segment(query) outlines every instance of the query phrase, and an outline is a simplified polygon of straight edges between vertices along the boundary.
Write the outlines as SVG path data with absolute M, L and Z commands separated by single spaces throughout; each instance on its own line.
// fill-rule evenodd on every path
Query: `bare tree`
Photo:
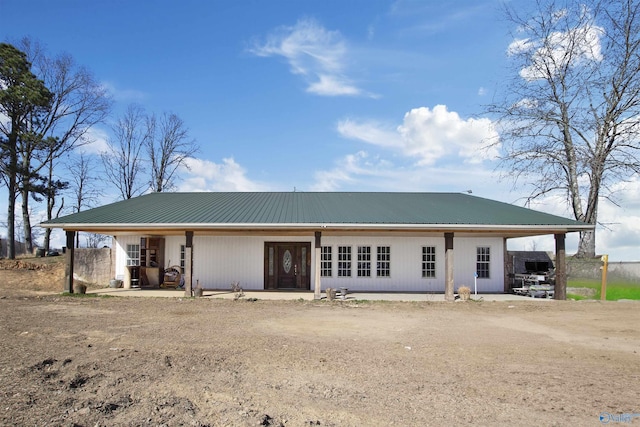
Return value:
M 55 169 L 56 160 L 77 147 L 90 142 L 88 133 L 92 126 L 103 121 L 110 111 L 111 101 L 105 89 L 86 68 L 77 65 L 71 56 L 65 53 L 52 57 L 37 43 L 25 37 L 19 45 L 33 65 L 33 70 L 44 82 L 46 86 L 53 94 L 52 104 L 44 117 L 30 121 L 30 133 L 41 138 L 24 138 L 21 145 L 23 175 L 21 189 L 23 218 L 25 238 L 28 248 L 32 249 L 31 235 L 32 229 L 29 214 L 29 202 L 30 196 L 40 202 L 39 196 L 46 198 L 47 208 L 47 219 L 52 219 L 56 200 L 67 185 L 56 177 Z M 48 248 L 48 236 L 44 244 Z
M 524 181 L 530 188 L 530 200 L 557 192 L 564 194 L 576 220 L 596 225 L 598 216 L 598 206 L 601 197 L 612 199 L 611 184 L 625 180 L 640 172 L 640 145 L 638 139 L 640 127 L 640 2 L 636 0 L 537 0 L 532 11 L 506 9 L 508 21 L 518 28 L 508 52 L 514 66 L 513 79 L 502 86 L 500 97 L 487 109 L 499 118 L 504 155 L 502 165 L 516 181 L 516 185 Z M 578 256 L 595 256 L 595 231 L 581 232 Z
M 173 188 L 174 184 L 175 173 L 180 166 L 186 166 L 186 160 L 194 154 L 198 149 L 193 140 L 189 139 L 188 132 L 182 119 L 173 113 L 164 113 L 158 122 L 155 114 L 147 119 L 148 138 L 147 143 L 147 150 L 151 166 L 150 181 L 151 189 L 156 192 L 161 192 Z
M 99 248 L 101 244 L 102 245 L 103 245 L 108 241 L 109 237 L 109 236 L 101 234 L 95 233 L 88 233 L 85 235 L 86 243 L 86 247 L 91 248 Z
M 101 154 L 107 178 L 118 190 L 123 200 L 129 199 L 141 194 L 147 187 L 141 176 L 144 171 L 143 164 L 144 160 L 141 156 L 142 150 L 147 144 L 148 136 L 145 124 L 146 117 L 143 108 L 133 104 L 128 107 L 126 112 L 120 117 L 112 128 L 114 136 L 110 141 L 108 151 Z
M 80 212 L 85 208 L 90 208 L 94 206 L 98 199 L 102 195 L 102 191 L 98 186 L 99 179 L 94 172 L 95 166 L 90 157 L 81 152 L 69 166 L 69 171 L 71 178 L 71 190 L 73 194 L 73 204 L 72 209 L 74 213 Z M 80 233 L 76 233 L 76 247 L 80 247 Z M 47 231 L 51 230 L 47 227 Z
M 51 157 L 47 162 L 48 168 L 47 184 L 45 189 L 46 199 L 46 218 L 48 219 L 57 218 L 64 208 L 64 197 L 58 197 L 58 195 L 69 187 L 69 182 L 58 180 L 54 175 L 54 166 L 55 158 Z M 43 244 L 45 251 L 49 252 L 50 248 L 52 228 L 46 228 L 44 234 L 44 240 Z M 56 210 L 56 205 L 59 200 L 60 203 Z

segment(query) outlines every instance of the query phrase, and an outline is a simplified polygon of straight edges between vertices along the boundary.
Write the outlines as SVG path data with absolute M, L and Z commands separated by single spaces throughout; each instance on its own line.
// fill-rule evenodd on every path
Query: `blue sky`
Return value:
M 50 53 L 69 52 L 79 64 L 86 65 L 111 92 L 115 101 L 112 120 L 134 102 L 153 113 L 174 112 L 180 116 L 201 148 L 188 171 L 182 171 L 178 191 L 432 191 L 465 192 L 510 203 L 523 204 L 524 189 L 513 190 L 510 180 L 499 180 L 494 151 L 481 149 L 484 143 L 497 135 L 490 118 L 481 113 L 509 72 L 506 51 L 512 40 L 498 0 L 415 1 L 367 0 L 248 1 L 170 1 L 0 0 L 0 40 L 14 42 L 27 35 L 45 45 Z M 622 209 L 602 204 L 601 219 L 614 225 L 598 231 L 597 251 L 618 260 L 639 259 L 637 253 L 640 185 L 637 181 L 621 189 L 628 202 Z M 553 250 L 553 238 L 511 242 L 510 249 Z M 538 202 L 531 207 L 570 217 L 569 211 L 554 198 Z M 107 123 L 93 130 L 93 152 L 101 151 L 110 135 Z M 576 250 L 577 236 L 568 237 L 568 250 Z M 6 193 L 0 193 L 0 207 L 6 212 Z M 107 193 L 104 201 L 113 201 L 117 195 Z M 510 2 L 516 9 L 527 0 Z

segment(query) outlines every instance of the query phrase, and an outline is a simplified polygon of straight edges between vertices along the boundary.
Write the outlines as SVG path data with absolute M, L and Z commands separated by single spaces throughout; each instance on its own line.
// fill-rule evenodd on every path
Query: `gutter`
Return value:
M 565 225 L 504 225 L 482 224 L 391 224 L 379 223 L 373 224 L 351 223 L 284 223 L 280 224 L 238 223 L 138 223 L 134 224 L 128 223 L 124 224 L 112 223 L 52 223 L 48 224 L 39 224 L 40 227 L 53 229 L 58 228 L 69 230 L 82 231 L 88 229 L 101 229 L 115 231 L 122 231 L 146 229 L 178 230 L 249 230 L 253 229 L 268 230 L 306 230 L 310 229 L 322 231 L 341 230 L 376 230 L 380 229 L 389 230 L 449 230 L 454 231 L 458 230 L 491 231 L 552 231 L 567 232 L 590 231 L 595 229 L 594 225 L 587 224 Z

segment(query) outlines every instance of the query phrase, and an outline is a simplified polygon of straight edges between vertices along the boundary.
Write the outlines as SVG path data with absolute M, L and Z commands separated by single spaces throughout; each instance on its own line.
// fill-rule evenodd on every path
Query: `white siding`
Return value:
M 167 236 L 165 239 L 165 257 L 164 257 L 166 265 L 163 267 L 167 268 L 173 266 L 180 266 L 180 246 L 186 244 L 186 236 Z
M 489 278 L 477 278 L 477 285 L 478 292 L 504 292 L 504 247 L 502 238 L 498 237 L 496 238 L 454 238 L 454 275 L 455 289 L 464 285 L 470 287 L 473 293 L 474 287 L 474 277 L 476 269 L 476 251 L 478 247 L 490 247 L 490 273 Z
M 445 292 L 445 259 L 444 237 L 430 236 L 420 237 L 404 236 L 386 237 L 364 236 L 322 236 L 322 246 L 332 246 L 332 277 L 321 277 L 322 289 L 345 287 L 355 291 L 418 292 Z M 238 282 L 246 290 L 264 290 L 264 243 L 277 241 L 306 242 L 311 243 L 311 291 L 315 286 L 314 274 L 315 262 L 314 237 L 273 236 L 195 236 L 194 237 L 193 284 L 198 280 L 204 289 L 229 289 L 232 282 Z M 454 240 L 454 279 L 455 289 L 465 284 L 473 290 L 476 265 L 476 250 L 478 246 L 491 247 L 490 277 L 477 282 L 479 292 L 502 292 L 504 288 L 503 265 L 503 238 L 456 238 Z M 123 275 L 126 263 L 126 244 L 138 244 L 141 236 L 120 236 L 115 240 L 116 254 L 116 273 Z M 180 265 L 180 248 L 185 242 L 184 236 L 168 236 L 165 241 L 165 258 L 167 265 Z M 436 250 L 436 278 L 422 278 L 422 246 L 434 246 Z M 338 246 L 352 246 L 352 277 L 338 277 Z M 371 246 L 371 277 L 357 277 L 357 246 Z M 377 246 L 390 246 L 390 277 L 376 277 Z
M 193 284 L 198 280 L 203 289 L 231 289 L 231 282 L 238 282 L 244 290 L 264 290 L 264 242 L 284 241 L 289 242 L 310 242 L 313 248 L 313 237 L 244 236 L 235 237 L 229 236 L 194 236 Z M 310 285 L 313 290 L 313 274 Z M 315 260 L 312 254 L 312 266 Z
M 444 238 L 432 237 L 357 237 L 345 236 L 337 237 L 330 236 L 322 238 L 322 246 L 332 246 L 332 277 L 321 277 L 322 289 L 345 287 L 355 291 L 389 291 L 432 292 L 444 290 Z M 422 278 L 422 246 L 436 246 L 436 278 Z M 352 246 L 352 277 L 338 277 L 338 246 Z M 357 250 L 358 246 L 371 246 L 371 277 L 357 277 Z M 390 277 L 376 277 L 377 246 L 389 246 L 391 262 Z
M 125 272 L 127 254 L 126 251 L 127 244 L 140 244 L 140 236 L 116 236 L 114 240 L 115 256 L 115 269 L 117 278 L 124 278 Z

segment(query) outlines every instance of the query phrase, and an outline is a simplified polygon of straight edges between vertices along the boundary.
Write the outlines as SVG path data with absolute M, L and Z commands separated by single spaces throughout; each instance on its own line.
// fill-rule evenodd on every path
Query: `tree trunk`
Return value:
M 15 259 L 16 254 L 15 241 L 15 199 L 16 177 L 14 173 L 10 171 L 8 190 L 8 200 L 7 223 L 7 241 L 7 258 L 12 260 Z
M 22 207 L 23 227 L 25 247 L 27 253 L 32 254 L 34 249 L 33 242 L 31 223 L 30 221 L 29 206 L 28 204 L 29 198 L 28 184 L 26 182 L 21 191 L 22 197 Z
M 45 231 L 43 247 L 44 247 L 46 253 L 48 253 L 50 249 L 51 237 L 51 235 L 52 229 L 48 228 L 46 228 Z
M 578 250 L 575 256 L 581 258 L 595 257 L 595 230 L 586 231 L 580 232 L 580 240 Z
M 8 201 L 7 224 L 8 241 L 7 246 L 7 259 L 15 259 L 16 254 L 15 241 L 15 207 L 17 183 L 17 153 L 16 149 L 17 145 L 17 129 L 19 124 L 14 119 L 12 122 L 12 131 L 8 139 L 9 163 L 7 168 L 8 178 Z

